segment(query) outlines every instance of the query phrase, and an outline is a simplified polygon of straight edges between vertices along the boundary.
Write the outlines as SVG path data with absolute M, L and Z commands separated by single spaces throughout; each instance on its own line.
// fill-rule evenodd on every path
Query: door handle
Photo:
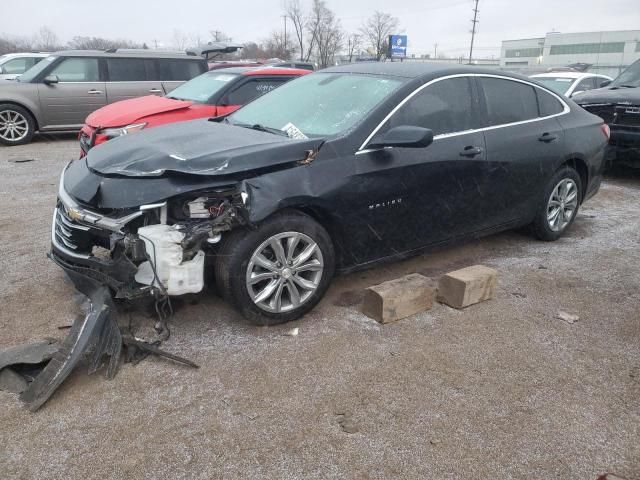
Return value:
M 474 157 L 483 153 L 483 149 L 479 147 L 470 146 L 466 146 L 464 150 L 460 152 L 460 156 L 465 157 Z
M 93 89 L 86 92 L 89 94 L 96 95 L 101 94 L 104 92 L 97 90 Z
M 149 93 L 163 93 L 163 90 L 155 88 L 153 88 L 149 90 Z
M 554 141 L 558 139 L 558 135 L 548 133 L 544 133 L 542 136 L 538 137 L 538 140 L 545 143 L 549 143 Z

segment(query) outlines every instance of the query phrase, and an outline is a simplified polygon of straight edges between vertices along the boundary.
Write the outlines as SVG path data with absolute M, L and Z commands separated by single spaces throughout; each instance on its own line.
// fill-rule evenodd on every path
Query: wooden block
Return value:
M 363 301 L 362 312 L 369 317 L 381 323 L 389 323 L 432 308 L 436 290 L 432 280 L 419 274 L 411 274 L 400 278 L 385 282 L 367 289 Z
M 440 280 L 438 287 L 438 301 L 459 309 L 490 299 L 494 297 L 497 283 L 497 271 L 488 267 L 480 265 L 476 265 L 445 274 Z

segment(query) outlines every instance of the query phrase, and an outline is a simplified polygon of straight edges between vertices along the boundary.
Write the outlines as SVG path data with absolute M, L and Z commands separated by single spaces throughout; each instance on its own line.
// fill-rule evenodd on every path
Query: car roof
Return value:
M 366 74 L 395 76 L 410 79 L 417 79 L 423 77 L 429 77 L 442 76 L 452 74 L 461 74 L 470 73 L 499 75 L 519 79 L 527 78 L 520 75 L 509 72 L 484 68 L 472 65 L 452 64 L 440 64 L 425 62 L 361 62 L 332 67 L 321 70 L 316 73 L 321 73 L 325 72 Z
M 311 73 L 311 71 L 305 69 L 301 69 L 267 66 L 259 66 L 255 67 L 231 67 L 223 69 L 218 69 L 210 70 L 207 74 L 216 75 L 233 74 L 250 76 L 257 75 L 302 75 Z
M 1 55 L 0 56 L 0 57 L 5 58 L 10 58 L 31 57 L 46 57 L 50 55 L 50 53 L 46 52 L 27 52 L 23 53 L 9 53 Z
M 157 58 L 180 59 L 189 59 L 205 61 L 203 58 L 194 54 L 190 54 L 177 52 L 167 52 L 151 50 L 121 50 L 119 51 L 87 50 L 71 50 L 55 52 L 50 55 L 54 56 L 77 57 L 85 57 L 124 58 Z
M 551 72 L 536 74 L 532 75 L 531 78 L 564 78 L 579 79 L 587 77 L 596 76 L 603 76 L 605 75 L 591 73 L 581 72 L 566 72 L 561 71 L 557 72 Z

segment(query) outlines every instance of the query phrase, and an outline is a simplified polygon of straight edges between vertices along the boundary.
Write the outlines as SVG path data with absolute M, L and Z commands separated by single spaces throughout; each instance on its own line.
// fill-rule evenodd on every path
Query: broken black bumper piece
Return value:
M 80 291 L 89 297 L 91 304 L 90 310 L 85 317 L 76 319 L 69 334 L 62 345 L 44 369 L 21 395 L 21 399 L 31 411 L 36 411 L 46 402 L 67 377 L 83 357 L 86 351 L 93 350 L 93 356 L 90 363 L 89 374 L 94 373 L 101 365 L 105 355 L 109 357 L 106 378 L 113 378 L 117 371 L 122 345 L 122 336 L 114 317 L 115 309 L 108 287 L 101 285 L 96 281 L 76 273 L 67 271 L 70 276 Z

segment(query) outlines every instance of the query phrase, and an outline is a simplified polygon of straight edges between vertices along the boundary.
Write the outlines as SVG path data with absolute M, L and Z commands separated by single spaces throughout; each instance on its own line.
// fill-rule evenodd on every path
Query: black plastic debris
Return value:
M 93 373 L 100 367 L 104 354 L 110 357 L 107 373 L 107 378 L 113 378 L 117 370 L 122 344 L 122 338 L 119 329 L 112 316 L 114 307 L 108 287 L 98 285 L 97 281 L 89 293 L 91 307 L 86 317 L 76 319 L 62 346 L 56 353 L 44 369 L 21 395 L 21 399 L 31 411 L 35 411 L 43 405 L 66 378 L 80 361 L 87 350 L 93 349 L 93 358 L 90 364 L 89 373 Z
M 40 373 L 47 363 L 59 349 L 59 345 L 54 339 L 50 339 L 9 348 L 0 352 L 0 390 L 15 393 L 21 393 L 28 388 L 28 384 Z
M 200 367 L 192 361 L 159 349 L 160 341 L 150 343 L 137 338 L 131 332 L 131 325 L 125 329 L 126 335 L 122 334 L 116 320 L 117 312 L 109 287 L 92 278 L 69 270 L 67 273 L 77 289 L 89 299 L 89 306 L 84 317 L 80 316 L 75 320 L 68 335 L 61 345 L 49 343 L 43 346 L 38 344 L 16 347 L 0 354 L 0 368 L 20 362 L 25 369 L 19 373 L 27 383 L 32 382 L 27 386 L 10 373 L 5 374 L 7 385 L 15 392 L 23 390 L 20 397 L 30 411 L 36 411 L 48 400 L 85 356 L 89 359 L 89 374 L 93 374 L 106 363 L 106 378 L 111 379 L 116 375 L 120 361 L 120 357 L 124 346 L 126 351 L 125 362 L 137 363 L 151 354 L 163 357 L 194 368 Z M 41 363 L 45 358 L 50 361 L 41 371 L 30 367 L 29 363 Z M 162 317 L 161 322 L 167 332 L 166 317 Z
M 12 393 L 21 393 L 28 388 L 28 383 L 26 379 L 21 375 L 9 367 L 6 367 L 0 371 L 0 390 L 6 391 Z

